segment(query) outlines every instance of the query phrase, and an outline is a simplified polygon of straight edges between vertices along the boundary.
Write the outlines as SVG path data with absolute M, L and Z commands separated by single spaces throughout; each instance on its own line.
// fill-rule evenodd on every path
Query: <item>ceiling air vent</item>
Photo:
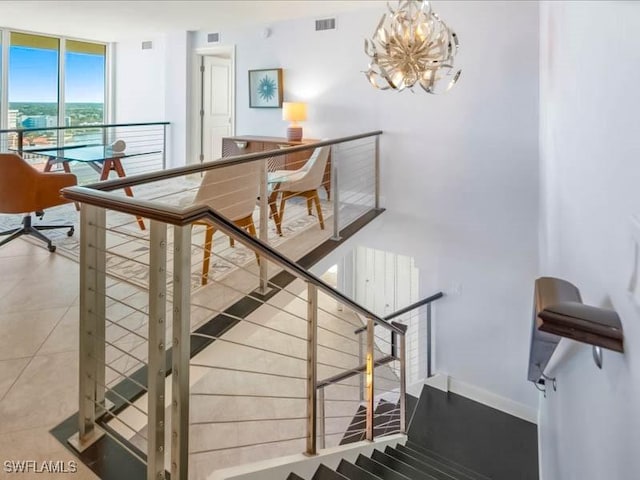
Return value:
M 331 30 L 336 29 L 336 19 L 334 18 L 328 18 L 326 19 L 320 19 L 315 21 L 315 30 L 318 31 Z
M 152 49 L 153 46 L 152 41 L 143 41 L 142 44 L 142 50 L 145 50 Z
M 218 43 L 220 40 L 220 34 L 218 33 L 211 33 L 207 34 L 207 42 L 210 43 Z

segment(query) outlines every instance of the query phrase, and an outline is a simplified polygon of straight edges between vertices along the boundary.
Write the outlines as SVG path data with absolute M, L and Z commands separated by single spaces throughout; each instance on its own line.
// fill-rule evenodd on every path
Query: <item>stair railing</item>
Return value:
M 376 432 L 375 417 L 377 376 L 390 361 L 400 362 L 399 376 L 389 375 L 389 381 L 398 381 L 400 428 L 405 429 L 406 351 L 405 328 L 381 318 L 333 288 L 261 238 L 255 238 L 209 206 L 196 204 L 181 209 L 171 202 L 120 195 L 113 190 L 165 181 L 227 165 L 266 160 L 283 152 L 245 156 L 63 190 L 64 197 L 81 204 L 81 246 L 79 432 L 70 442 L 81 452 L 107 434 L 146 464 L 147 479 L 163 479 L 167 468 L 174 479 L 190 479 L 189 461 L 226 452 L 230 447 L 206 446 L 189 448 L 197 429 L 233 423 L 306 420 L 302 437 L 293 431 L 289 437 L 239 445 L 244 447 L 304 440 L 304 452 L 313 456 L 330 432 L 319 432 L 318 418 L 325 419 L 320 413 L 330 401 L 359 406 L 360 398 L 322 398 L 329 387 L 357 374 L 363 376 L 365 384 L 365 439 L 389 432 L 383 428 Z M 248 267 L 238 267 L 259 284 L 247 290 L 235 279 L 212 280 L 212 285 L 194 290 L 194 280 L 200 282 L 199 265 L 192 254 L 203 249 L 194 239 L 197 225 L 205 223 L 247 248 L 259 261 Z M 223 416 L 195 421 L 189 417 L 209 409 L 193 408 L 193 402 L 214 397 L 252 398 L 264 402 L 272 398 L 306 402 L 303 416 L 229 419 Z M 193 390 L 193 373 L 203 370 L 233 374 L 268 375 L 276 381 L 287 379 L 304 382 L 304 389 L 273 395 L 250 391 L 257 385 L 247 382 L 248 391 L 214 392 Z M 206 360 L 206 346 L 214 342 L 243 349 L 247 356 L 266 353 L 305 367 L 304 374 L 294 367 L 276 365 L 280 370 L 260 369 L 263 365 L 235 367 L 233 355 L 221 356 L 222 364 Z M 267 317 L 251 318 L 238 312 L 239 301 L 228 307 L 206 305 L 229 296 L 235 299 L 244 296 L 256 313 L 263 307 L 284 312 L 291 318 L 305 321 L 306 333 L 298 334 L 291 325 L 280 326 L 265 325 Z M 259 344 L 233 337 L 233 323 L 245 322 L 305 344 L 304 349 L 277 348 Z M 356 339 L 321 323 L 328 315 L 355 328 L 361 316 L 367 320 L 367 339 L 365 359 L 354 366 Z M 347 144 L 374 136 L 375 156 L 368 168 L 377 172 L 379 131 L 330 141 L 310 146 Z M 392 333 L 398 342 L 390 359 L 376 346 L 375 328 Z M 290 277 L 284 284 L 304 284 L 302 292 L 281 286 L 284 274 Z M 293 306 L 282 306 L 277 300 L 281 294 L 291 295 Z M 350 317 L 328 308 L 328 300 L 350 312 Z M 149 228 L 142 234 L 134 218 L 144 219 Z M 306 302 L 306 314 L 301 314 L 294 302 Z M 124 217 L 131 220 L 126 228 L 113 222 Z M 211 331 L 212 321 L 225 325 L 226 329 Z M 126 344 L 117 344 L 116 337 L 128 336 Z M 348 362 L 332 361 L 332 356 L 352 359 Z M 275 276 L 264 278 L 268 265 Z M 140 267 L 136 269 L 120 267 L 123 263 Z M 171 398 L 165 398 L 170 380 Z M 215 315 L 205 324 L 201 317 Z M 123 428 L 133 433 L 124 437 Z M 326 372 L 319 381 L 319 371 Z M 379 194 L 376 180 L 375 197 Z

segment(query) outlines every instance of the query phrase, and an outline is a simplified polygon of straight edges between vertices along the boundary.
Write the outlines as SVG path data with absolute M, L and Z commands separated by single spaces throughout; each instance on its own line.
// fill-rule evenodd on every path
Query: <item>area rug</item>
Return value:
M 148 287 L 149 234 L 149 221 L 145 220 L 146 230 L 141 230 L 132 215 L 109 211 L 107 215 L 107 271 L 109 275 L 145 289 Z M 66 229 L 45 231 L 57 248 L 55 252 L 79 263 L 80 239 L 79 214 L 72 203 L 47 210 L 43 219 L 34 219 L 34 225 L 41 224 L 55 225 L 73 224 L 75 229 L 75 235 L 68 237 Z M 219 279 L 237 268 L 244 267 L 256 260 L 254 252 L 237 242 L 230 248 L 229 238 L 217 231 L 214 238 L 214 243 L 209 274 L 211 280 Z M 293 198 L 287 201 L 286 215 L 282 227 L 283 236 L 278 235 L 273 221 L 269 219 L 268 230 L 268 243 L 275 248 L 305 231 L 312 228 L 320 229 L 317 217 L 308 214 L 304 199 Z M 195 288 L 201 285 L 202 263 L 205 227 L 196 225 L 192 231 L 192 286 Z M 170 197 L 164 196 L 162 200 L 166 203 L 169 198 L 172 205 L 189 205 L 192 201 L 197 183 L 182 178 L 179 185 L 173 183 Z M 136 197 L 148 200 L 162 196 L 161 191 L 167 186 L 156 184 L 137 186 L 135 192 Z M 21 219 L 19 215 L 0 215 L 0 230 L 14 228 L 19 225 Z M 321 205 L 325 221 L 328 225 L 332 214 L 331 202 L 323 201 Z M 173 241 L 173 228 L 168 228 L 167 244 L 169 270 Z M 254 214 L 254 225 L 259 226 L 260 212 L 257 204 Z M 24 239 L 37 245 L 44 245 L 39 240 L 26 235 Z

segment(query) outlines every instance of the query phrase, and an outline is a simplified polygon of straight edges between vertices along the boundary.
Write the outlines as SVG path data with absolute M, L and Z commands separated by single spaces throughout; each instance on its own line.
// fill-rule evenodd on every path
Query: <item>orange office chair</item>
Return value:
M 22 226 L 4 232 L 0 232 L 0 236 L 10 235 L 0 242 L 1 246 L 23 235 L 31 235 L 47 243 L 50 252 L 54 252 L 56 248 L 49 239 L 39 231 L 64 228 L 68 228 L 68 236 L 74 235 L 74 225 L 32 225 L 32 218 L 29 212 L 35 212 L 41 219 L 44 214 L 43 210 L 60 204 L 69 203 L 59 195 L 62 188 L 77 185 L 77 180 L 75 175 L 68 173 L 44 173 L 35 169 L 17 154 L 9 153 L 0 153 L 0 213 L 9 214 L 15 214 L 26 213 L 22 222 Z

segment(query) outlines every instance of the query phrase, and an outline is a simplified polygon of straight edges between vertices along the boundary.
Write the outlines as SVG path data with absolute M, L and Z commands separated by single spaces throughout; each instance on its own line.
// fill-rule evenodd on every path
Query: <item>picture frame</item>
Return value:
M 283 71 L 280 67 L 273 69 L 269 69 L 249 70 L 249 108 L 282 108 L 283 98 Z

